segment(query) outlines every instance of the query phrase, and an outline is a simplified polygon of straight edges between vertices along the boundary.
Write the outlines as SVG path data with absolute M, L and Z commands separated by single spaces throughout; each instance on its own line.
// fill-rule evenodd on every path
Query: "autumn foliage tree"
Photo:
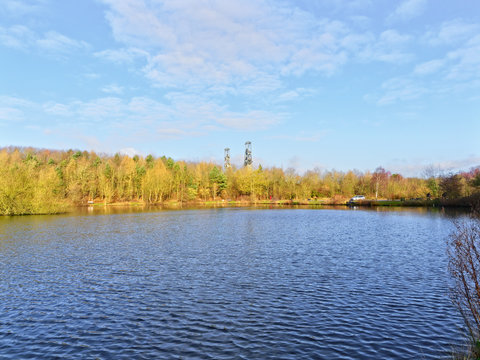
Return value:
M 324 170 L 316 169 L 300 174 L 293 168 L 285 169 L 275 167 L 267 168 L 260 166 L 223 169 L 212 162 L 192 162 L 178 161 L 165 157 L 114 154 L 113 156 L 83 151 L 59 151 L 28 148 L 2 148 L 0 155 L 0 213 L 5 214 L 52 212 L 60 211 L 67 204 L 83 204 L 92 200 L 105 203 L 135 201 L 152 204 L 168 201 L 203 201 L 223 199 L 256 201 L 265 200 L 287 200 L 328 199 L 341 202 L 356 194 L 361 194 L 369 198 L 390 199 L 413 198 L 425 198 L 428 193 L 435 197 L 443 192 L 450 198 L 465 196 L 480 191 L 480 171 L 477 167 L 468 172 L 442 177 L 408 178 L 398 174 L 392 174 L 380 166 L 373 172 Z
M 461 183 L 462 179 L 460 175 L 456 174 L 450 174 L 450 175 L 443 177 L 440 182 L 440 188 L 442 192 L 442 197 L 453 199 L 451 198 L 457 198 L 461 196 L 462 185 Z

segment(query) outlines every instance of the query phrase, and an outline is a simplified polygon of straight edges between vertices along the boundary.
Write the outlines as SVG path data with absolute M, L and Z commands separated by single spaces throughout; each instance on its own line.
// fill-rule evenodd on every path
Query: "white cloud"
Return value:
M 163 46 L 166 44 L 175 42 L 176 36 L 170 27 L 162 23 L 156 15 L 155 12 L 165 7 L 160 4 L 157 5 L 152 2 L 147 3 L 143 1 L 121 0 L 103 0 L 106 4 L 110 5 L 111 11 L 107 12 L 106 17 L 111 24 L 114 36 L 117 41 L 130 44 L 135 43 L 141 46 Z
M 342 39 L 352 33 L 343 22 L 319 18 L 298 8 L 262 0 L 258 1 L 248 0 L 241 3 L 218 1 L 196 1 L 190 0 L 157 2 L 153 1 L 105 0 L 109 8 L 106 16 L 116 40 L 129 48 L 141 49 L 149 54 L 144 56 L 148 63 L 143 70 L 146 76 L 158 86 L 176 88 L 217 89 L 223 91 L 240 91 L 245 88 L 255 92 L 270 91 L 281 86 L 280 78 L 287 76 L 300 76 L 310 71 L 327 75 L 333 74 L 348 61 L 349 55 L 347 49 L 342 48 Z M 132 55 L 126 50 L 108 50 L 96 54 L 117 61 L 131 62 Z M 259 82 L 268 86 L 258 86 Z
M 41 53 L 56 54 L 64 54 L 79 50 L 84 50 L 89 48 L 89 45 L 83 41 L 77 41 L 55 31 L 48 31 L 42 36 L 37 34 L 27 27 L 22 25 L 15 25 L 7 28 L 0 26 L 0 45 L 12 48 L 24 50 L 35 50 Z
M 365 29 L 370 27 L 372 23 L 372 19 L 366 16 L 360 15 L 352 15 L 354 16 L 350 16 L 349 19 L 352 23 L 360 28 Z
M 76 101 L 68 105 L 73 108 L 77 116 L 90 122 L 103 122 L 116 119 L 116 118 L 121 119 L 121 115 L 125 115 L 125 111 L 129 109 L 121 99 L 116 97 L 105 97 L 86 102 L 80 101 Z
M 401 101 L 413 100 L 427 94 L 443 97 L 453 94 L 467 93 L 471 94 L 480 88 L 480 26 L 456 20 L 441 24 L 436 30 L 429 30 L 425 36 L 421 37 L 419 43 L 428 46 L 435 46 L 436 58 L 421 62 L 415 65 L 411 74 L 406 74 L 402 77 L 397 77 L 384 82 L 381 90 L 384 94 L 378 95 L 367 95 L 364 99 L 373 101 L 380 105 L 392 104 Z M 398 38 L 400 42 L 407 42 L 411 39 L 394 36 L 388 36 L 394 43 Z M 464 97 L 468 99 L 472 97 Z
M 280 94 L 274 100 L 274 102 L 280 103 L 281 102 L 286 102 L 294 100 L 300 98 L 311 96 L 317 91 L 313 89 L 299 88 L 296 89 L 290 90 Z
M 17 25 L 7 28 L 0 26 L 0 44 L 7 47 L 19 49 L 23 49 L 30 45 L 33 41 L 34 35 L 32 31 L 26 27 L 22 25 Z
M 323 13 L 327 12 L 332 13 L 336 15 L 340 15 L 344 14 L 346 15 L 362 13 L 363 11 L 367 11 L 371 8 L 373 4 L 373 0 L 324 0 L 320 1 L 304 0 L 286 0 L 293 6 L 298 7 L 308 12 L 318 12 Z
M 465 43 L 465 45 L 447 54 L 447 59 L 455 63 L 449 68 L 448 78 L 458 80 L 471 80 L 480 78 L 480 33 Z
M 25 118 L 24 112 L 16 108 L 1 106 L 0 104 L 0 120 L 2 123 L 6 123 L 17 122 L 24 120 Z
M 280 76 L 261 72 L 255 73 L 255 77 L 248 81 L 243 81 L 238 83 L 231 87 L 225 87 L 226 91 L 235 94 L 255 95 L 259 93 L 272 93 L 276 90 L 281 89 L 283 86 Z
M 438 29 L 428 31 L 422 39 L 427 42 L 427 44 L 434 46 L 445 45 L 449 45 L 456 44 L 464 42 L 479 33 L 480 29 L 480 25 L 476 23 L 470 23 L 459 19 L 447 21 L 441 24 Z
M 128 99 L 111 96 L 98 98 L 87 101 L 77 100 L 65 103 L 54 102 L 36 103 L 13 97 L 0 96 L 0 120 L 5 121 L 14 121 L 25 120 L 30 125 L 38 120 L 52 124 L 59 124 L 70 127 L 76 125 L 97 131 L 117 132 L 125 134 L 144 132 L 150 137 L 156 134 L 162 138 L 176 138 L 190 136 L 199 136 L 212 131 L 238 130 L 245 131 L 265 130 L 281 122 L 285 117 L 281 114 L 268 111 L 252 109 L 241 111 L 233 111 L 213 101 L 201 96 L 187 95 L 179 93 L 170 93 L 161 101 L 146 97 L 135 97 Z
M 384 31 L 380 34 L 380 42 L 387 45 L 391 45 L 402 44 L 406 43 L 411 40 L 411 36 L 407 35 L 403 35 L 401 34 L 397 31 L 393 29 L 389 29 Z
M 94 53 L 94 56 L 101 58 L 114 63 L 121 64 L 132 64 L 135 60 L 148 57 L 149 56 L 148 52 L 135 48 L 122 48 L 120 49 L 109 49 Z
M 84 77 L 88 79 L 97 79 L 101 77 L 101 75 L 97 73 L 91 72 L 83 74 Z
M 129 157 L 133 157 L 136 155 L 143 155 L 143 153 L 139 151 L 132 147 L 127 147 L 129 148 L 124 148 L 119 150 L 119 153 L 123 155 L 128 155 Z
M 249 131 L 264 130 L 278 124 L 283 119 L 283 115 L 278 113 L 268 111 L 256 110 L 232 111 L 216 102 L 204 98 L 200 96 L 191 95 L 187 95 L 179 93 L 171 93 L 166 96 L 170 101 L 169 109 L 173 112 L 173 116 L 196 126 L 214 125 L 217 129 L 231 129 L 245 131 Z
M 403 20 L 403 21 L 412 19 L 421 15 L 426 10 L 427 4 L 427 0 L 405 0 L 400 4 L 388 18 L 388 21 Z
M 254 97 L 260 94 L 274 94 L 292 97 L 293 93 L 286 95 L 285 88 L 290 79 L 313 75 L 331 76 L 337 74 L 345 65 L 354 60 L 364 63 L 379 62 L 400 65 L 413 61 L 416 56 L 413 48 L 416 39 L 411 35 L 392 28 L 378 33 L 366 30 L 359 32 L 353 29 L 359 26 L 363 29 L 370 23 L 367 17 L 360 15 L 362 27 L 347 16 L 341 21 L 321 17 L 322 12 L 310 10 L 314 7 L 340 9 L 344 1 L 333 0 L 327 5 L 312 5 L 306 2 L 273 2 L 266 0 L 246 0 L 241 3 L 216 0 L 183 0 L 179 1 L 141 0 L 102 0 L 107 6 L 106 17 L 120 48 L 96 52 L 95 56 L 117 63 L 140 66 L 138 70 L 156 87 L 172 90 L 206 94 L 213 96 L 233 95 Z M 417 16 L 426 9 L 427 0 L 409 0 L 401 3 L 393 12 L 397 19 L 405 19 Z M 371 5 L 371 1 L 349 1 L 348 6 Z M 419 68 L 419 72 L 428 70 Z
M 289 101 L 299 98 L 300 95 L 299 95 L 298 91 L 292 90 L 290 90 L 279 95 L 276 99 L 276 101 L 280 102 Z
M 41 9 L 45 2 L 45 0 L 22 1 L 18 0 L 3 0 L 0 4 L 0 13 L 5 13 L 10 16 L 17 17 L 25 16 L 27 14 L 37 12 Z
M 377 101 L 377 105 L 387 105 L 395 103 L 401 101 L 414 100 L 427 93 L 428 93 L 428 90 L 420 84 L 408 78 L 393 78 L 386 81 L 382 84 L 382 89 L 384 92 Z
M 13 123 L 22 121 L 26 120 L 26 113 L 30 110 L 35 108 L 35 104 L 29 101 L 17 97 L 7 96 L 0 96 L 0 121 L 3 123 Z
M 351 33 L 347 35 L 342 39 L 342 46 L 350 52 L 357 53 L 363 50 L 367 46 L 376 42 L 376 37 L 371 33 L 362 33 L 364 34 L 356 33 Z
M 399 32 L 393 29 L 389 29 L 382 32 L 377 38 L 372 35 L 365 35 L 361 37 L 357 37 L 360 44 L 357 55 L 359 59 L 365 62 L 378 61 L 389 63 L 400 64 L 410 62 L 415 56 L 407 50 L 407 45 L 412 41 L 412 37 L 408 35 L 399 33 Z M 354 46 L 353 44 L 349 44 L 349 46 Z
M 43 105 L 43 107 L 44 111 L 49 114 L 61 116 L 70 116 L 72 115 L 72 111 L 68 105 L 57 103 L 51 102 L 49 102 Z
M 123 87 L 116 84 L 111 84 L 104 86 L 101 90 L 106 93 L 113 94 L 122 94 L 124 90 L 124 88 Z
M 37 39 L 36 42 L 37 46 L 43 51 L 56 52 L 69 52 L 73 50 L 82 49 L 88 48 L 88 44 L 83 41 L 78 41 L 70 38 L 64 35 L 54 31 L 47 31 L 43 37 Z
M 431 46 L 444 45 L 447 49 L 442 57 L 418 64 L 414 70 L 414 75 L 423 75 L 438 74 L 437 79 L 441 79 L 441 86 L 435 86 L 443 93 L 475 88 L 480 80 L 480 26 L 460 22 L 456 21 L 442 24 L 436 33 L 430 31 L 425 38 Z
M 427 75 L 432 74 L 437 72 L 445 65 L 445 61 L 442 59 L 436 59 L 434 60 L 429 61 L 416 65 L 416 66 L 414 70 L 414 74 L 419 75 Z
M 445 160 L 437 162 L 432 162 L 431 159 L 415 159 L 414 162 L 403 159 L 397 159 L 387 164 L 386 168 L 395 173 L 399 173 L 405 176 L 439 176 L 452 172 L 464 171 L 476 166 L 479 166 L 480 162 L 480 156 L 473 155 L 466 158 Z
M 33 107 L 35 105 L 33 102 L 17 97 L 10 96 L 0 95 L 0 105 L 18 107 L 29 108 Z

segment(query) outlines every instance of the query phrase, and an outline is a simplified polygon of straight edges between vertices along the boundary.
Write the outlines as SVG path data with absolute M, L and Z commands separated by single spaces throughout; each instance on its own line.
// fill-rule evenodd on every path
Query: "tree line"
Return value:
M 357 193 L 371 198 L 404 199 L 429 197 L 434 198 L 442 197 L 453 199 L 472 195 L 480 190 L 480 166 L 467 172 L 444 175 L 433 175 L 422 178 L 416 177 L 404 177 L 399 174 L 392 174 L 381 167 L 372 172 L 323 170 L 315 169 L 300 175 L 293 169 L 249 167 L 223 169 L 220 165 L 210 162 L 195 162 L 175 161 L 171 158 L 149 156 L 107 155 L 93 152 L 69 150 L 64 151 L 29 148 L 10 147 L 0 149 L 0 214 L 13 214 L 52 213 L 62 211 L 68 206 L 82 204 L 92 201 L 108 203 L 137 201 L 150 204 L 172 201 L 246 200 L 251 201 L 266 200 L 329 199 L 333 202 L 341 202 Z

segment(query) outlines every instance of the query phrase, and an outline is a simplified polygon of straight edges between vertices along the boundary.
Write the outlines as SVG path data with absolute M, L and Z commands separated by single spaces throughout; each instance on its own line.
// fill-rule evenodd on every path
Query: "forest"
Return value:
M 314 169 L 301 175 L 291 168 L 285 170 L 277 167 L 232 167 L 224 170 L 222 166 L 211 162 L 194 162 L 176 161 L 168 157 L 114 155 L 98 154 L 93 152 L 70 150 L 66 151 L 16 147 L 0 148 L 0 214 L 6 215 L 29 214 L 47 214 L 63 212 L 69 207 L 93 202 L 107 204 L 126 202 L 153 204 L 170 202 L 245 201 L 311 200 L 342 204 L 355 194 L 362 194 L 368 198 L 389 199 L 455 199 L 468 197 L 480 192 L 480 166 L 464 172 L 443 174 L 427 169 L 424 177 L 405 177 L 400 174 L 393 174 L 380 167 L 371 172 L 326 170 Z

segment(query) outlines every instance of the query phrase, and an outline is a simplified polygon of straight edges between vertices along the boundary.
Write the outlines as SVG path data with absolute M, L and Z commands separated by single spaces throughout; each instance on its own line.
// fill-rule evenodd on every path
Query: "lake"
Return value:
M 453 344 L 463 344 L 462 322 L 448 295 L 446 240 L 453 227 L 449 216 L 424 209 L 397 210 L 219 208 L 190 210 L 96 210 L 53 216 L 0 217 L 0 358 L 173 359 L 426 359 L 449 358 Z

